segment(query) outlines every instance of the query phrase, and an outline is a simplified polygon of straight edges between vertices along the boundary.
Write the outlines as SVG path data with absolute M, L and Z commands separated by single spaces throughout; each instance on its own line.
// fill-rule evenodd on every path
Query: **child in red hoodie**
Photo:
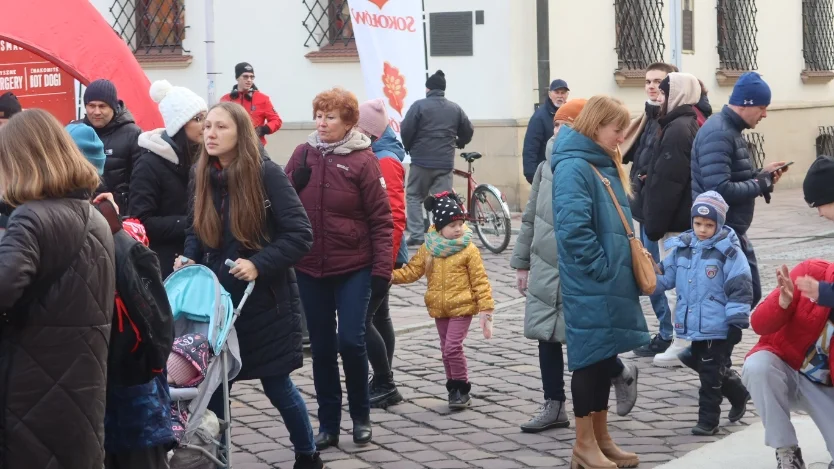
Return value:
M 834 367 L 834 288 L 834 263 L 820 260 L 807 260 L 790 271 L 784 266 L 777 270 L 778 287 L 757 307 L 751 318 L 751 327 L 762 337 L 746 358 L 742 378 L 751 395 L 765 427 L 765 444 L 775 449 L 779 468 L 786 469 L 805 469 L 805 465 L 794 428 L 790 420 L 790 412 L 797 409 L 807 412 L 821 432 L 830 453 L 834 457 L 834 387 L 831 371 Z M 812 207 L 817 208 L 821 216 L 834 221 L 834 193 L 830 181 L 834 180 L 834 157 L 820 156 L 810 168 L 803 187 L 806 201 Z

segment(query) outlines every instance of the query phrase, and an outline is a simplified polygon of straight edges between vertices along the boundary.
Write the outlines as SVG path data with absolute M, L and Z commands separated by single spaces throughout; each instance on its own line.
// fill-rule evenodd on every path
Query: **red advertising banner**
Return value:
M 0 40 L 0 95 L 10 91 L 16 95 L 24 109 L 37 108 L 47 110 L 57 117 L 63 124 L 67 124 L 76 118 L 75 89 L 75 82 L 73 77 L 49 61 L 29 51 L 5 41 Z

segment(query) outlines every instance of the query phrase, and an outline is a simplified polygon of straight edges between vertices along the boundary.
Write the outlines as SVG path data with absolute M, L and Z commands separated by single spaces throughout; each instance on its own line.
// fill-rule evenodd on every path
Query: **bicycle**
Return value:
M 489 184 L 478 184 L 474 177 L 473 163 L 483 156 L 477 152 L 465 152 L 460 155 L 468 164 L 467 171 L 457 169 L 453 170 L 454 175 L 467 180 L 467 197 L 463 200 L 468 222 L 473 226 L 483 245 L 490 251 L 497 254 L 501 253 L 508 247 L 512 233 L 510 211 L 505 198 L 499 189 Z M 492 235 L 496 239 L 489 239 Z

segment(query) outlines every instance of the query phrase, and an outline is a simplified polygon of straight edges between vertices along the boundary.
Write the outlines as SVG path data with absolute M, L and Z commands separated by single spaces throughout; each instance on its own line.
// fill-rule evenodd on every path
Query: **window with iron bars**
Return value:
M 764 138 L 760 133 L 754 132 L 745 132 L 743 135 L 748 146 L 753 164 L 756 169 L 760 169 L 764 167 L 764 163 L 766 156 L 764 149 Z
M 803 53 L 806 70 L 817 72 L 834 70 L 834 0 L 802 0 L 803 28 Z
M 307 14 L 302 22 L 307 32 L 304 47 L 318 47 L 320 52 L 348 56 L 357 56 L 356 49 L 350 14 L 350 9 L 347 0 L 301 0 L 306 8 Z M 319 52 L 311 52 L 307 57 L 315 56 Z
M 183 41 L 185 37 L 185 0 L 115 0 L 110 10 L 114 18 L 113 28 L 137 55 L 180 55 L 187 51 L 183 49 Z
M 663 0 L 615 0 L 616 46 L 618 57 L 618 70 L 625 70 L 644 71 L 651 63 L 663 61 L 665 49 L 665 44 L 663 40 L 664 23 L 662 18 Z M 643 77 L 641 73 L 641 82 Z
M 816 155 L 825 155 L 834 157 L 834 126 L 819 126 L 819 135 L 816 139 Z
M 757 30 L 756 23 L 757 8 L 755 0 L 717 0 L 717 25 L 719 65 L 720 69 L 740 72 L 753 70 L 757 70 L 757 57 L 758 47 L 756 41 Z

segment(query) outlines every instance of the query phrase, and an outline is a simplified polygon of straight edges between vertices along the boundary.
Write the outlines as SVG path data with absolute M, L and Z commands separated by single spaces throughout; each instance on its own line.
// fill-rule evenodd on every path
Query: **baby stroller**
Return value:
M 219 468 L 228 469 L 232 468 L 231 453 L 231 422 L 219 421 L 220 425 L 214 424 L 215 430 L 208 432 L 201 428 L 211 398 L 218 386 L 222 384 L 226 417 L 231 415 L 229 401 L 229 382 L 236 377 L 241 368 L 240 352 L 237 336 L 233 325 L 254 287 L 255 281 L 249 283 L 237 308 L 233 307 L 231 296 L 221 285 L 211 269 L 201 265 L 190 265 L 171 274 L 164 283 L 173 314 L 176 338 L 199 336 L 206 337 L 210 353 L 205 354 L 207 361 L 198 385 L 187 387 L 170 386 L 171 398 L 175 412 L 183 414 L 187 417 L 178 448 L 174 450 L 171 467 L 203 467 L 209 461 Z M 236 264 L 228 259 L 225 264 L 231 268 Z M 217 442 L 218 430 L 223 430 Z M 204 462 L 195 466 L 194 460 Z

